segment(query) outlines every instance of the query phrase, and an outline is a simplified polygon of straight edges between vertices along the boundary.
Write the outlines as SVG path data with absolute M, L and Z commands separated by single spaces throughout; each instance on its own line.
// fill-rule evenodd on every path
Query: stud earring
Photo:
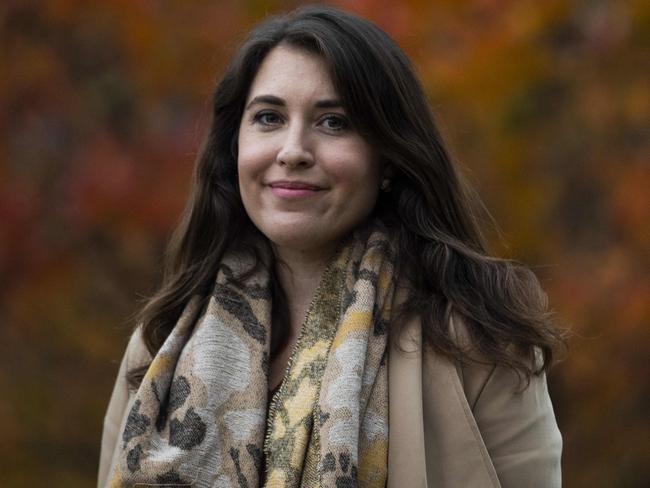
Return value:
M 391 190 L 391 180 L 388 178 L 384 178 L 381 183 L 380 187 L 381 191 L 386 192 L 390 192 Z

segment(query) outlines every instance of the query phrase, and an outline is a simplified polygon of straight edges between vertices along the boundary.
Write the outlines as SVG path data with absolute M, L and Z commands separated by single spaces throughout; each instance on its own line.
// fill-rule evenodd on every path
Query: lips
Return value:
M 300 181 L 295 181 L 283 180 L 269 183 L 269 186 L 274 196 L 282 200 L 296 201 L 312 197 L 325 188 L 311 183 Z
M 270 188 L 273 188 L 292 190 L 303 190 L 316 191 L 323 190 L 320 186 L 300 181 L 276 181 L 269 184 Z

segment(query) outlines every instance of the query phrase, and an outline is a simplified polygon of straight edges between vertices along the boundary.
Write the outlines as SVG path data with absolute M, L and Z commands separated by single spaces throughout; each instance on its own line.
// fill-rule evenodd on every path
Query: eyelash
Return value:
M 270 111 L 262 111 L 254 115 L 253 120 L 254 123 L 259 123 L 263 125 L 271 125 L 274 123 L 264 122 L 263 119 L 264 117 L 268 116 L 272 116 L 278 118 L 279 118 L 279 115 L 274 112 Z
M 322 124 L 327 121 L 331 121 L 333 120 L 340 124 L 340 127 L 334 128 L 326 127 L 326 129 L 335 132 L 340 132 L 349 128 L 350 126 L 349 122 L 346 117 L 339 114 L 327 114 L 322 117 L 319 123 Z M 254 115 L 253 119 L 253 123 L 258 123 L 264 126 L 270 126 L 275 124 L 278 122 L 265 122 L 264 118 L 268 116 L 275 117 L 277 121 L 281 116 L 275 112 L 271 111 L 262 111 Z
M 322 123 L 328 120 L 334 120 L 341 125 L 340 127 L 336 129 L 331 128 L 328 130 L 332 130 L 337 132 L 345 130 L 349 128 L 350 126 L 349 122 L 348 122 L 347 118 L 344 117 L 340 115 L 328 114 L 322 119 Z

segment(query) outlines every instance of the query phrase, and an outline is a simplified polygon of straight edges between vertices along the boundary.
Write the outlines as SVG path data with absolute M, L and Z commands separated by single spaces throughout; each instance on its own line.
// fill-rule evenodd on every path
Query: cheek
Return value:
M 245 193 L 255 193 L 255 187 L 262 181 L 264 173 L 264 167 L 261 163 L 261 158 L 257 157 L 254 155 L 245 153 L 239 155 L 237 163 L 238 181 L 239 179 L 240 193 L 244 194 Z
M 375 205 L 378 196 L 381 172 L 377 161 L 366 154 L 359 154 L 359 158 L 351 159 L 349 158 L 332 170 L 341 191 L 338 196 L 338 203 L 343 206 L 343 212 L 351 214 L 366 213 L 370 212 Z
M 239 187 L 240 196 L 244 204 L 255 196 L 254 185 L 259 171 L 256 170 L 255 160 L 250 157 L 252 156 L 244 151 L 239 153 L 237 163 L 237 168 Z
M 356 148 L 356 151 L 350 151 L 345 153 L 343 158 L 332 169 L 339 181 L 350 187 L 354 187 L 355 191 L 366 193 L 372 188 L 379 185 L 381 169 L 377 160 L 368 150 L 362 151 Z
M 239 175 L 240 183 L 253 177 L 263 169 L 264 164 L 269 160 L 269 149 L 267 144 L 250 134 L 245 128 L 241 128 L 238 140 L 238 152 L 237 167 Z
M 355 174 L 356 186 L 355 191 L 359 192 L 358 196 L 362 207 L 367 211 L 371 211 L 374 207 L 377 200 L 379 189 L 382 170 L 378 159 L 373 152 L 367 149 L 360 156 L 362 163 L 357 166 Z

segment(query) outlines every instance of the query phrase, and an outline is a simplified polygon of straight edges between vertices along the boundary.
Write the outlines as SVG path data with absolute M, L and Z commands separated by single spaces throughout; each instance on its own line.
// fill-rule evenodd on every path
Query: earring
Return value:
M 384 178 L 381 183 L 380 187 L 381 191 L 386 192 L 390 192 L 391 190 L 391 180 L 388 178 Z

